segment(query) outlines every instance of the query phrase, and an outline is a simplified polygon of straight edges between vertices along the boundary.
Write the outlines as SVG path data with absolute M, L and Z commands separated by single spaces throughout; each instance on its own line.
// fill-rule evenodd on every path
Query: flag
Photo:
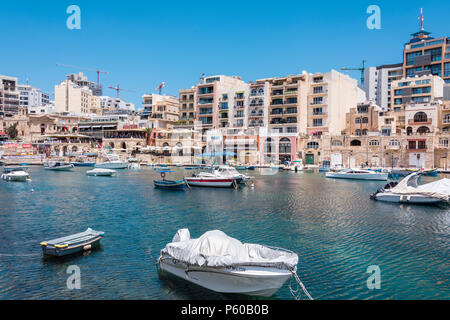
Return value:
M 163 82 L 155 89 L 157 90 L 161 90 L 164 86 L 165 88 L 165 82 Z

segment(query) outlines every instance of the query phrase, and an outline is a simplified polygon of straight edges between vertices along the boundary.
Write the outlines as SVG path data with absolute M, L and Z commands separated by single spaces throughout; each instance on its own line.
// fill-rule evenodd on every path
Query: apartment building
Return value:
M 255 82 L 249 82 L 248 107 L 248 114 L 247 112 L 248 120 L 248 127 L 253 128 L 268 127 L 269 121 L 269 82 L 262 80 L 258 80 Z
M 116 97 L 117 98 L 106 97 L 102 96 L 104 97 L 101 97 L 101 108 L 102 114 L 106 115 L 117 114 L 131 114 L 135 112 L 135 105 L 120 98 Z
M 401 133 L 401 130 L 406 130 L 405 113 L 406 106 L 421 104 L 433 103 L 443 99 L 443 92 L 444 82 L 441 77 L 430 75 L 423 75 L 410 78 L 393 81 L 391 88 L 391 94 L 393 102 L 391 114 L 395 115 L 397 123 L 397 133 Z
M 171 129 L 179 120 L 180 115 L 179 104 L 179 99 L 175 97 L 171 96 L 162 95 L 154 94 L 147 94 L 142 96 L 143 100 L 143 109 L 139 110 L 138 115 L 143 119 L 147 120 L 149 128 L 154 128 Z
M 77 74 L 71 74 L 67 76 L 67 80 L 69 80 L 77 85 L 77 86 L 82 87 L 87 87 L 92 91 L 92 95 L 97 96 L 102 96 L 102 87 L 101 85 L 94 82 L 89 81 L 87 77 L 82 73 L 84 72 L 80 72 Z
M 366 93 L 367 99 L 376 103 L 384 111 L 390 110 L 391 106 L 391 83 L 395 80 L 400 80 L 403 76 L 403 63 L 399 63 L 397 64 L 383 65 L 375 67 L 366 68 L 364 77 L 365 81 L 365 87 L 364 89 Z
M 245 127 L 245 115 L 247 111 L 246 104 L 248 92 L 248 84 L 243 81 L 237 76 L 233 76 L 215 75 L 217 76 L 203 77 L 199 84 L 195 86 L 196 94 L 195 103 L 196 119 L 200 124 L 204 130 L 222 128 L 232 127 L 236 126 L 241 127 Z
M 179 101 L 180 109 L 179 120 L 175 126 L 179 128 L 194 128 L 194 123 L 196 116 L 195 99 L 195 95 L 196 91 L 194 87 L 190 89 L 184 89 L 179 91 Z
M 366 101 L 366 94 L 358 85 L 358 81 L 342 73 L 333 70 L 327 73 L 310 75 L 308 98 L 306 134 L 313 136 L 320 136 L 324 134 L 337 135 L 341 134 L 346 127 L 346 115 L 351 109 L 356 107 L 358 103 L 362 103 Z
M 351 108 L 349 112 L 346 115 L 346 124 L 345 135 L 364 136 L 375 134 L 379 133 L 379 115 L 381 110 L 379 106 L 372 101 L 371 102 L 359 104 L 356 108 Z
M 403 68 L 403 73 L 408 77 L 421 76 L 425 74 L 431 74 L 437 76 L 442 77 L 446 83 L 450 83 L 450 38 L 446 37 L 432 38 L 430 32 L 425 31 L 422 26 L 421 31 L 414 33 L 408 43 L 405 44 L 403 53 L 404 57 Z
M 50 102 L 50 98 L 48 94 L 43 92 L 38 88 L 34 87 L 30 85 L 18 85 L 17 89 L 19 92 L 20 106 L 28 108 L 48 105 Z
M 89 114 L 91 110 L 92 96 L 91 90 L 87 87 L 80 87 L 74 83 L 69 80 L 64 81 L 60 84 L 55 86 L 55 102 L 56 112 L 60 113 L 79 114 Z
M 18 83 L 18 79 L 14 77 L 5 76 L 0 74 L 0 115 L 5 116 L 12 116 L 17 115 L 19 111 L 20 101 L 19 92 L 17 89 Z

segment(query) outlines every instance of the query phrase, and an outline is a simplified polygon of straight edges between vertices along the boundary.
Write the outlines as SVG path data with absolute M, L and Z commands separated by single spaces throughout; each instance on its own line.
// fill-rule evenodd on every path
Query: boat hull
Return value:
M 94 162 L 87 162 L 83 163 L 77 162 L 73 162 L 70 164 L 72 164 L 76 167 L 93 167 L 97 164 Z
M 274 268 L 270 268 L 247 266 L 228 268 L 209 268 L 189 266 L 183 262 L 172 258 L 160 259 L 160 267 L 163 271 L 215 292 L 233 294 L 242 294 L 256 296 L 269 297 L 275 294 L 292 275 L 288 270 L 283 270 Z
M 208 179 L 199 177 L 195 177 L 193 178 L 185 178 L 186 182 L 191 186 L 198 187 L 208 187 L 225 188 L 229 188 L 233 187 L 234 183 L 235 180 L 231 178 L 219 179 L 220 178 L 214 179 Z
M 374 196 L 375 200 L 379 201 L 397 203 L 402 203 L 425 204 L 433 204 L 442 203 L 443 201 L 442 199 L 430 197 L 422 195 L 416 194 L 418 195 L 411 194 L 413 195 L 402 195 L 387 192 L 383 193 L 380 193 Z
M 118 162 L 117 163 L 113 162 L 106 162 L 104 163 L 97 164 L 96 163 L 95 168 L 108 169 L 127 169 L 128 167 L 128 163 Z
M 154 183 L 155 188 L 173 190 L 184 190 L 186 185 L 185 181 L 184 180 L 178 181 L 161 181 L 155 180 Z
M 6 181 L 17 182 L 27 182 L 30 178 L 31 177 L 27 174 L 4 174 L 0 176 L 2 177 L 1 178 Z
M 112 176 L 116 175 L 116 172 L 110 169 L 98 169 L 99 168 L 89 171 L 86 172 L 86 175 L 91 176 Z
M 64 248 L 58 248 L 51 246 L 42 246 L 42 251 L 45 256 L 49 256 L 60 257 L 78 253 L 81 252 L 90 250 L 98 246 L 103 236 L 99 236 L 99 237 L 85 243 L 70 247 Z
M 350 174 L 335 172 L 327 172 L 326 175 L 327 178 L 345 179 L 364 180 L 383 181 L 387 181 L 388 179 L 388 174 L 386 173 L 374 174 L 369 174 L 363 173 L 359 174 Z

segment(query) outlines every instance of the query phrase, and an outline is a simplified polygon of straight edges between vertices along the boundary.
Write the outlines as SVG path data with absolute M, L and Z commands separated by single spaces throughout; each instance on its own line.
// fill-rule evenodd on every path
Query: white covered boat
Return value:
M 121 161 L 119 156 L 115 154 L 108 154 L 107 156 L 106 154 L 107 161 L 106 161 L 102 163 L 97 163 L 94 168 L 111 169 L 127 169 L 129 164 L 128 162 Z
M 331 171 L 326 173 L 326 177 L 329 178 L 349 179 L 366 180 L 372 180 L 387 181 L 388 179 L 388 173 L 378 172 L 362 169 L 345 169 L 335 172 Z
M 418 185 L 418 180 L 420 176 L 420 173 L 413 173 L 406 177 L 398 184 L 392 187 L 391 183 L 384 188 L 380 189 L 370 197 L 373 199 L 380 201 L 401 203 L 432 204 L 446 202 L 448 203 L 450 199 L 450 179 L 443 179 L 423 185 Z
M 92 170 L 86 172 L 86 175 L 91 176 L 115 176 L 117 172 L 115 170 L 109 169 L 96 168 Z
M 171 241 L 162 251 L 158 262 L 162 270 L 200 286 L 221 293 L 227 293 L 253 295 L 268 297 L 276 293 L 290 277 L 294 275 L 297 268 L 298 256 L 291 251 L 254 244 L 244 244 L 220 231 L 216 230 L 207 232 L 197 239 L 191 239 L 189 229 L 180 229 Z
M 30 177 L 29 173 L 25 171 L 25 169 L 20 167 L 14 168 L 10 167 L 6 167 L 5 169 L 4 167 L 4 172 L 1 176 L 1 180 L 2 179 L 6 181 L 25 182 L 30 181 Z

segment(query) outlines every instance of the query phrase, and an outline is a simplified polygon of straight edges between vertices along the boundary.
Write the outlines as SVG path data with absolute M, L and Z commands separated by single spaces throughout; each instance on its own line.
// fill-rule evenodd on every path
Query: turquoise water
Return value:
M 385 183 L 326 179 L 324 175 L 311 173 L 279 173 L 275 175 L 262 175 L 257 171 L 250 173 L 256 177 L 254 189 L 197 189 L 175 192 L 154 189 L 152 180 L 158 176 L 149 167 L 138 171 L 120 171 L 117 177 L 89 177 L 85 175 L 86 168 L 77 168 L 72 172 L 49 172 L 39 168 L 31 168 L 32 183 L 7 183 L 0 180 L 0 299 L 227 299 L 236 297 L 217 294 L 159 274 L 155 265 L 159 252 L 180 228 L 189 228 L 194 238 L 209 230 L 218 229 L 244 242 L 258 243 L 290 249 L 299 255 L 298 275 L 315 299 L 450 299 L 449 241 L 450 237 L 450 208 L 398 205 L 371 201 L 368 196 Z M 83 231 L 88 227 L 106 232 L 101 248 L 88 254 L 60 259 L 43 259 L 39 242 Z M 369 265 L 378 265 L 381 270 L 381 290 L 368 290 L 366 282 L 369 276 L 366 272 Z M 81 268 L 81 290 L 68 290 L 66 284 L 69 275 L 65 272 L 71 264 Z M 293 299 L 287 283 L 273 298 L 278 299 Z

